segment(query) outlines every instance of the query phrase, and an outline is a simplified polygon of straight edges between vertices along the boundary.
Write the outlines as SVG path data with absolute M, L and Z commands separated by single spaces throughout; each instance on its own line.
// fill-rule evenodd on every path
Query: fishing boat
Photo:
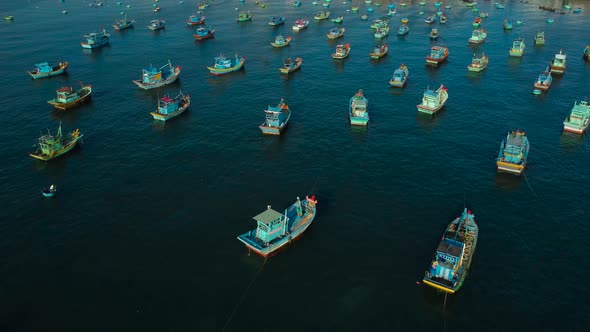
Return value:
M 478 236 L 478 226 L 476 223 L 474 214 L 465 208 L 460 216 L 451 222 L 447 227 L 437 248 L 429 268 L 425 273 L 423 283 L 438 290 L 451 294 L 457 292 L 462 285 L 466 277 L 476 248 Z
M 525 133 L 519 130 L 508 133 L 506 139 L 503 140 L 501 144 L 499 154 L 496 163 L 498 172 L 506 172 L 519 175 L 523 172 L 526 166 L 530 146 L 529 145 L 529 141 Z
M 196 40 L 203 40 L 207 39 L 214 38 L 215 30 L 216 29 L 211 29 L 211 28 L 207 26 L 205 27 L 201 27 L 197 28 L 193 36 Z
M 62 136 L 61 122 L 55 135 L 52 135 L 50 131 L 46 135 L 42 135 L 38 140 L 38 146 L 36 151 L 29 154 L 32 157 L 39 160 L 46 161 L 56 158 L 72 150 L 83 136 L 78 129 L 70 133 L 65 137 Z
M 295 7 L 299 7 L 301 5 L 301 1 L 299 0 L 294 0 L 293 3 L 293 4 Z
M 283 98 L 282 98 L 277 106 L 271 106 L 269 105 L 265 111 L 265 120 L 259 127 L 263 134 L 268 135 L 280 135 L 286 127 L 291 116 L 291 112 L 287 104 L 285 103 Z
M 473 22 L 472 24 L 473 28 L 479 28 L 479 27 L 481 24 L 481 19 L 480 17 L 476 17 Z
M 115 30 L 120 31 L 129 28 L 133 27 L 133 25 L 135 21 L 134 19 L 128 19 L 127 14 L 124 14 L 123 18 L 120 19 L 115 21 L 115 22 L 112 26 Z
M 190 104 L 190 95 L 184 95 L 181 90 L 180 93 L 174 98 L 170 98 L 169 96 L 165 96 L 159 99 L 158 104 L 156 111 L 150 112 L 154 119 L 161 121 L 166 121 L 175 117 L 181 114 L 189 108 Z
M 352 6 L 351 9 L 353 13 L 357 13 L 359 11 L 359 7 L 357 6 Z
M 317 201 L 314 195 L 310 198 L 306 196 L 303 202 L 298 197 L 294 204 L 284 210 L 284 214 L 272 209 L 270 204 L 265 211 L 252 218 L 257 221 L 257 228 L 238 236 L 238 240 L 245 244 L 248 249 L 263 257 L 268 257 L 276 253 L 290 243 L 300 237 L 311 224 L 315 218 Z
M 187 21 L 186 22 L 188 26 L 203 25 L 205 22 L 206 17 L 205 16 L 200 14 L 200 11 L 199 14 L 195 15 L 190 15 Z
M 425 19 L 425 21 L 424 22 L 428 24 L 433 24 L 435 21 L 435 16 L 433 15 L 429 16 Z
M 238 14 L 237 21 L 240 22 L 251 21 L 252 17 L 252 15 L 249 10 L 248 12 L 241 12 Z
M 489 14 L 486 12 L 480 12 L 479 15 L 480 18 L 485 18 L 489 17 Z
M 430 53 L 426 58 L 426 62 L 427 64 L 436 66 L 447 59 L 449 52 L 447 47 L 439 46 L 433 46 Z
M 290 57 L 287 57 L 284 61 L 283 67 L 279 68 L 281 74 L 288 74 L 295 71 L 300 68 L 300 67 L 302 63 L 302 58 L 298 57 L 294 59 Z
M 335 53 L 332 54 L 332 57 L 339 60 L 344 59 L 349 56 L 350 50 L 350 44 L 338 44 L 336 48 Z
M 342 37 L 345 31 L 345 28 L 343 27 L 335 27 L 331 29 L 330 30 L 327 35 L 326 35 L 328 39 L 336 39 Z
M 444 14 L 440 16 L 439 19 L 439 23 L 442 24 L 446 24 L 447 20 L 446 15 L 444 15 Z
M 369 120 L 369 116 L 367 108 L 368 106 L 368 98 L 364 97 L 362 89 L 358 89 L 360 90 L 350 99 L 349 106 L 349 117 L 351 125 L 356 126 L 367 126 Z
M 505 7 L 505 6 L 497 2 L 496 1 L 495 6 L 497 9 L 504 9 Z
M 366 14 L 362 14 L 361 16 L 361 20 L 364 21 L 368 20 L 368 15 Z
M 512 21 L 507 20 L 505 19 L 503 23 L 503 29 L 506 30 L 512 30 L 513 26 Z
M 540 73 L 537 79 L 534 84 L 534 89 L 540 91 L 545 91 L 549 89 L 552 82 L 552 71 L 548 66 L 544 71 Z
M 154 20 L 151 20 L 149 25 L 146 27 L 150 30 L 155 31 L 166 28 L 165 27 L 165 25 L 166 21 L 162 19 L 158 19 Z
M 293 30 L 295 31 L 299 31 L 308 27 L 310 21 L 308 21 L 310 20 L 306 18 L 304 19 L 297 19 L 292 27 Z
M 158 6 L 156 6 L 153 8 L 153 12 L 156 13 L 160 11 L 162 9 Z
M 9 15 L 10 16 L 5 16 L 4 19 L 8 21 L 13 21 L 14 19 L 14 17 Z
M 35 69 L 27 72 L 31 77 L 35 79 L 53 76 L 59 75 L 65 73 L 69 65 L 70 64 L 66 61 L 60 62 L 56 65 L 50 65 L 46 62 L 35 64 Z
M 342 23 L 344 18 L 343 16 L 339 16 L 331 20 L 334 23 Z
M 107 33 L 104 27 L 101 33 L 90 33 L 83 36 L 87 40 L 85 41 L 80 43 L 83 48 L 90 49 L 101 47 L 109 43 L 109 39 L 111 35 Z
M 372 30 L 376 30 L 387 26 L 390 20 L 387 18 L 380 18 L 382 19 L 377 19 L 372 22 L 371 26 L 370 26 Z
M 406 65 L 402 64 L 394 71 L 394 72 L 391 79 L 390 79 L 389 83 L 391 87 L 402 88 L 404 87 L 407 81 L 409 75 L 409 71 Z
M 383 44 L 374 48 L 374 49 L 370 54 L 370 58 L 373 59 L 378 59 L 386 55 L 388 51 L 388 46 L 387 44 Z
M 285 20 L 285 17 L 283 16 L 272 16 L 268 24 L 272 26 L 278 26 L 284 24 Z
M 487 33 L 485 29 L 483 28 L 479 29 L 475 29 L 472 31 L 472 35 L 468 40 L 469 43 L 478 44 L 483 43 L 487 37 Z
M 385 38 L 388 34 L 390 29 L 389 26 L 384 26 L 386 27 L 381 27 L 376 30 L 374 34 L 374 37 L 378 39 L 380 39 Z
M 576 7 L 578 8 L 575 8 L 572 12 L 575 14 L 582 12 L 582 8 L 580 7 Z
M 582 134 L 588 129 L 590 122 L 590 106 L 587 101 L 580 101 L 575 103 L 569 115 L 563 123 L 564 127 L 564 131 L 573 133 L 578 134 Z
M 429 37 L 431 40 L 435 40 L 438 39 L 439 35 L 438 33 L 438 29 L 434 28 L 430 31 Z
M 536 46 L 541 46 L 545 44 L 545 39 L 544 32 L 538 32 L 536 36 L 535 37 L 534 42 Z
M 483 51 L 481 56 L 474 55 L 472 59 L 472 62 L 467 66 L 469 71 L 472 72 L 480 72 L 484 70 L 487 66 L 489 61 L 488 57 Z
M 314 15 L 314 19 L 317 20 L 323 20 L 329 18 L 329 17 L 331 13 L 330 11 L 319 11 Z
M 173 83 L 179 76 L 181 72 L 181 66 L 172 67 L 171 63 L 169 59 L 168 63 L 159 68 L 157 68 L 151 65 L 148 67 L 142 70 L 142 75 L 141 80 L 132 80 L 136 85 L 145 90 L 156 88 Z
M 276 36 L 274 41 L 272 42 L 271 43 L 272 46 L 278 48 L 286 46 L 291 42 L 292 38 L 291 36 L 285 37 L 281 35 L 277 35 L 279 36 Z
M 562 50 L 561 48 L 559 54 L 555 54 L 555 56 L 551 63 L 551 73 L 554 74 L 562 74 L 565 72 L 566 68 L 566 54 L 564 54 Z
M 437 112 L 446 104 L 448 97 L 448 90 L 443 84 L 436 90 L 432 90 L 428 87 L 423 96 L 422 103 L 417 105 L 417 111 L 429 114 L 433 114 Z
M 398 27 L 397 35 L 400 36 L 407 35 L 409 33 L 410 29 L 408 25 L 407 24 L 403 24 Z
M 585 46 L 584 50 L 583 55 L 586 60 L 590 60 L 590 46 Z
M 228 73 L 233 72 L 240 70 L 243 66 L 245 62 L 245 57 L 239 56 L 236 53 L 234 59 L 229 59 L 224 56 L 221 53 L 220 56 L 214 58 L 215 64 L 211 67 L 207 67 L 211 74 L 215 76 L 220 76 Z
M 46 187 L 42 189 L 42 195 L 45 197 L 53 197 L 57 191 L 57 190 L 56 186 L 52 184 L 50 187 Z
M 525 50 L 525 46 L 524 41 L 522 38 L 516 38 L 513 43 L 512 47 L 509 51 L 510 56 L 515 57 L 522 57 L 523 54 Z
M 65 110 L 79 105 L 91 99 L 92 88 L 91 85 L 84 85 L 82 84 L 80 89 L 75 91 L 72 87 L 62 87 L 56 90 L 57 97 L 47 102 L 52 105 L 56 108 L 61 110 Z

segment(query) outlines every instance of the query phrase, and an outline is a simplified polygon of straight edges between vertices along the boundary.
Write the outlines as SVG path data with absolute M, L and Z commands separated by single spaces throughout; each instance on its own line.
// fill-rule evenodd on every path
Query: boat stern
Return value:
M 500 160 L 496 162 L 498 171 L 505 172 L 518 175 L 521 175 L 525 168 L 525 165 L 519 165 L 506 162 Z

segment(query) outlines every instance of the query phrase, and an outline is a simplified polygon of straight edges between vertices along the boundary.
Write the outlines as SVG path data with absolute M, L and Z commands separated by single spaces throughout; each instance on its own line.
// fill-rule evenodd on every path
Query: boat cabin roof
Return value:
M 47 67 L 49 66 L 48 62 L 42 62 L 44 63 L 39 63 L 34 65 L 39 68 L 43 67 Z
M 564 54 L 556 54 L 555 57 L 555 59 L 564 60 L 566 59 L 566 55 Z
M 425 91 L 424 96 L 427 97 L 437 97 L 437 93 L 433 90 L 429 89 Z
M 58 89 L 57 92 L 71 92 L 73 91 L 72 87 L 62 87 Z
M 253 217 L 253 219 L 257 221 L 268 225 L 269 224 L 274 221 L 282 218 L 283 216 L 282 214 L 269 207 L 268 209 L 261 213 Z
M 446 238 L 442 241 L 441 241 L 437 249 L 437 251 L 441 253 L 445 253 L 456 257 L 460 257 L 461 254 L 463 249 L 463 244 L 459 242 L 451 240 L 451 239 Z
M 165 103 L 169 103 L 173 101 L 173 99 L 168 96 L 166 96 L 162 98 L 161 97 L 161 101 Z
M 523 136 L 519 135 L 509 135 L 506 142 L 507 145 L 520 146 L 522 146 L 524 141 Z

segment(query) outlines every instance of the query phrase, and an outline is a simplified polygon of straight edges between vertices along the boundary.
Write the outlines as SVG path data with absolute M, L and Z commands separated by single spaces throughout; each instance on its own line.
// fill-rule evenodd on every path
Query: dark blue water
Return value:
M 332 16 L 344 15 L 345 41 L 353 46 L 349 59 L 337 63 L 329 57 L 338 43 L 325 38 L 332 22 L 312 22 L 306 31 L 292 32 L 293 20 L 312 16 L 319 8 L 306 1 L 297 9 L 289 1 L 266 1 L 263 9 L 251 2 L 216 1 L 206 10 L 207 24 L 218 30 L 215 39 L 196 43 L 184 22 L 196 10 L 195 1 L 161 0 L 160 14 L 151 13 L 152 1 L 131 0 L 129 10 L 106 0 L 102 8 L 88 8 L 89 0 L 3 3 L 2 15 L 14 15 L 15 21 L 0 23 L 0 87 L 2 94 L 0 161 L 0 331 L 191 331 L 447 330 L 452 331 L 585 331 L 590 325 L 588 316 L 590 228 L 588 224 L 589 146 L 588 137 L 562 134 L 562 122 L 575 102 L 589 94 L 590 65 L 582 60 L 582 49 L 588 42 L 589 2 L 572 2 L 585 13 L 560 15 L 539 10 L 538 4 L 560 7 L 562 2 L 508 2 L 504 10 L 495 9 L 491 1 L 482 1 L 480 9 L 491 14 L 483 23 L 489 34 L 483 46 L 468 45 L 474 13 L 462 2 L 452 2 L 446 25 L 427 26 L 422 20 L 436 10 L 430 1 L 423 16 L 416 1 L 399 8 L 387 40 L 391 52 L 378 63 L 368 59 L 376 42 L 368 29 L 370 21 L 386 13 L 386 2 L 365 23 L 359 14 L 345 11 L 352 5 L 333 0 Z M 447 298 L 428 287 L 417 286 L 445 227 L 466 205 L 473 210 L 481 228 L 471 272 L 459 293 Z M 278 210 L 310 192 L 319 198 L 316 222 L 295 245 L 266 261 L 248 253 L 235 236 L 256 226 L 252 218 L 270 203 Z M 44 164 L 27 156 L 41 131 L 55 128 L 61 120 L 65 131 L 81 128 L 85 144 L 64 157 Z M 495 174 L 495 157 L 505 132 L 519 128 L 527 132 L 531 145 L 526 177 Z M 159 91 L 141 91 L 132 82 L 148 64 L 163 65 L 169 59 L 184 69 L 178 82 Z M 94 85 L 92 102 L 66 113 L 54 112 L 47 103 L 60 85 L 77 85 L 79 81 Z M 179 89 L 193 97 L 190 111 L 165 125 L 155 123 L 149 114 L 164 93 L 176 94 Z M 282 137 L 264 137 L 257 127 L 264 119 L 263 109 L 283 96 L 293 112 L 288 129 Z M 568 56 L 568 70 L 543 97 L 532 95 L 532 83 L 561 47 Z M 451 94 L 446 109 L 435 117 L 417 116 L 416 107 L 426 86 L 436 87 L 443 82 Z M 348 99 L 361 87 L 368 98 L 371 121 L 367 129 L 351 128 L 347 120 Z M 211 77 L 206 68 L 220 52 L 247 56 L 245 70 L 225 77 Z M 33 81 L 24 73 L 36 62 L 69 60 L 68 75 Z M 423 65 L 431 43 L 427 35 L 433 26 L 440 30 L 439 44 L 451 48 L 448 62 L 435 69 Z M 87 52 L 79 46 L 82 35 L 104 27 L 113 34 L 109 47 Z M 389 89 L 388 80 L 400 62 L 408 65 L 411 79 L 404 90 Z M 490 55 L 490 66 L 477 76 L 466 72 L 474 50 Z M 278 75 L 284 56 L 303 56 L 302 69 L 288 78 Z M 123 9 L 137 22 L 134 29 L 116 33 L 109 27 Z M 524 36 L 527 47 L 523 59 L 509 59 L 508 50 L 517 36 Z M 274 50 L 269 44 L 278 33 L 294 36 L 290 46 Z M 157 16 L 167 19 L 166 29 L 155 34 L 144 27 Z M 400 39 L 394 33 L 404 15 L 410 19 L 411 33 Z M 44 199 L 38 191 L 52 182 L 61 190 L 54 199 Z M 253 12 L 253 22 L 237 24 L 235 8 Z M 286 15 L 286 25 L 274 29 L 266 24 L 270 15 Z M 535 49 L 532 40 L 537 31 L 545 31 L 546 45 Z M 510 32 L 501 30 L 504 18 L 523 21 Z

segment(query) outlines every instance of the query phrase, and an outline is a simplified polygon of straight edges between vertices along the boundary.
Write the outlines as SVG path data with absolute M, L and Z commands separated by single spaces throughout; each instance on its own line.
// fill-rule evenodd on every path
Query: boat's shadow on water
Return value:
M 346 60 L 347 59 L 338 60 L 340 59 L 332 59 L 333 65 L 334 63 L 334 67 L 336 71 L 336 72 L 340 73 L 344 72 L 344 64 Z
M 523 182 L 522 176 L 525 175 L 520 176 L 508 173 L 502 172 L 497 172 L 496 170 L 496 174 L 494 178 L 496 186 L 504 190 L 511 191 L 515 191 L 520 188 Z
M 207 83 L 213 85 L 225 85 L 231 80 L 236 78 L 237 77 L 245 77 L 247 73 L 245 66 L 240 69 L 240 70 L 226 74 L 218 76 L 208 74 L 209 76 L 207 79 Z
M 72 159 L 77 159 L 83 156 L 84 144 L 79 143 L 71 150 L 65 154 L 57 158 L 47 161 L 36 160 L 31 158 L 33 163 L 32 166 L 36 171 L 41 172 L 46 172 L 49 176 L 58 178 L 62 178 L 66 176 L 67 168 L 67 163 L 75 161 Z M 33 152 L 37 147 L 32 147 L 29 152 Z
M 569 154 L 572 154 L 578 151 L 581 146 L 581 143 L 585 140 L 585 135 L 580 135 L 564 131 L 561 135 L 560 140 L 560 146 L 563 151 Z
M 189 108 L 181 114 L 167 121 L 161 121 L 152 119 L 152 127 L 154 131 L 158 132 L 162 132 L 165 130 L 169 130 L 173 131 L 176 129 L 180 129 L 185 126 L 189 123 L 192 116 L 190 105 Z M 150 116 L 151 118 L 151 114 L 147 114 Z
M 416 119 L 419 125 L 424 128 L 429 129 L 435 128 L 438 124 L 439 120 L 439 118 L 444 117 L 446 113 L 446 106 L 445 106 L 436 113 L 432 115 L 420 112 L 417 111 Z
M 91 49 L 82 48 L 82 52 L 84 55 L 88 55 L 92 57 L 92 58 L 96 58 L 100 56 L 103 52 L 105 52 L 111 47 L 110 44 L 110 43 L 103 46 L 97 48 Z

